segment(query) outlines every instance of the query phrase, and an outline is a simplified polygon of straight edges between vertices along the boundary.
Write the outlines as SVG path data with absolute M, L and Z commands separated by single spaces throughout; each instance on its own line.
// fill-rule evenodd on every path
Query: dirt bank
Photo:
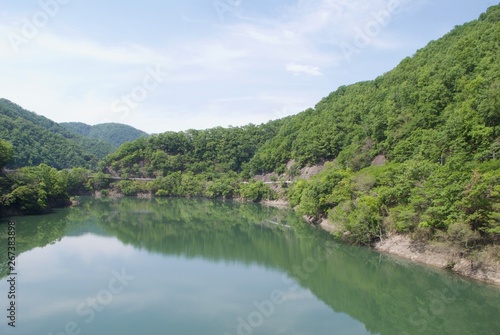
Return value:
M 492 246 L 472 256 L 471 255 L 465 256 L 463 249 L 446 244 L 433 244 L 413 241 L 409 237 L 401 235 L 391 235 L 376 243 L 374 249 L 379 252 L 391 254 L 416 262 L 452 271 L 459 275 L 476 280 L 500 286 L 500 263 L 498 255 L 499 246 Z M 331 233 L 338 232 L 337 228 L 327 219 L 323 219 L 317 224 L 323 229 Z
M 285 200 L 281 200 L 283 199 L 279 200 L 265 200 L 261 201 L 261 204 L 272 207 L 281 208 L 290 208 L 290 207 L 289 203 Z
M 380 241 L 375 245 L 375 250 L 381 252 L 396 255 L 417 262 L 450 270 L 462 276 L 493 284 L 500 286 L 500 262 L 492 258 L 489 251 L 484 251 L 472 256 L 464 256 L 464 254 L 460 249 L 451 247 L 449 245 L 427 244 L 413 241 L 408 237 L 400 235 L 393 235 L 387 237 Z

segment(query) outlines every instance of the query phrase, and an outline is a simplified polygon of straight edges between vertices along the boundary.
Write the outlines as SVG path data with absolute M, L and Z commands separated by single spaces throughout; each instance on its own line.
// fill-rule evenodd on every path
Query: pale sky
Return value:
M 431 40 L 439 38 L 456 26 L 475 19 L 490 6 L 499 2 L 488 0 L 183 0 L 102 1 L 90 0 L 0 0 L 0 96 L 57 122 L 77 121 L 92 124 L 107 122 L 125 123 L 151 133 L 208 128 L 218 126 L 239 126 L 251 123 L 258 124 L 300 112 L 315 105 L 318 101 L 340 86 L 373 79 L 396 66 L 404 57 L 412 55 Z

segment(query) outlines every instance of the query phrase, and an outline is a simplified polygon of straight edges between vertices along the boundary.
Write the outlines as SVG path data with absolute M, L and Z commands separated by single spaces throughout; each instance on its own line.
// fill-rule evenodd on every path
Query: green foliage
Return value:
M 115 184 L 115 186 L 123 195 L 128 196 L 134 196 L 138 194 L 139 190 L 135 182 L 133 181 L 127 180 L 123 180 Z
M 116 123 L 105 123 L 92 126 L 78 122 L 70 122 L 66 123 L 60 123 L 61 126 L 72 132 L 91 139 L 104 142 L 116 149 L 125 142 L 131 142 L 139 138 L 148 136 L 148 134 L 142 131 L 128 125 Z
M 480 19 L 456 28 L 439 40 L 431 42 L 412 57 L 407 57 L 394 69 L 374 80 L 341 87 L 319 102 L 315 107 L 299 114 L 258 126 L 251 125 L 235 128 L 216 128 L 202 131 L 170 132 L 124 144 L 101 164 L 101 171 L 128 177 L 158 177 L 150 191 L 163 196 L 169 195 L 220 197 L 239 196 L 255 202 L 272 195 L 271 189 L 261 182 L 240 183 L 242 179 L 269 172 L 297 177 L 302 167 L 332 160 L 323 172 L 307 181 L 300 180 L 289 187 L 286 194 L 291 204 L 302 214 L 316 219 L 328 217 L 339 227 L 340 234 L 353 243 L 369 243 L 389 230 L 428 238 L 437 232 L 450 235 L 449 239 L 469 242 L 479 234 L 481 241 L 495 241 L 500 231 L 499 218 L 498 158 L 500 154 L 500 95 L 499 66 L 500 6 L 492 6 Z M 381 154 L 387 162 L 384 166 L 370 166 L 373 158 Z
M 265 184 L 261 181 L 253 181 L 248 183 L 241 186 L 240 192 L 240 196 L 244 199 L 254 202 L 258 202 L 262 200 L 271 200 L 275 199 L 275 193 Z
M 307 181 L 301 180 L 290 187 L 288 193 L 289 201 L 301 213 L 315 218 L 328 217 L 337 227 L 338 234 L 351 242 L 364 244 L 369 243 L 386 232 L 410 233 L 418 237 L 430 238 L 435 231 L 449 240 L 464 245 L 468 245 L 498 240 L 500 228 L 500 164 L 491 162 L 481 164 L 474 170 L 466 166 L 460 170 L 451 170 L 450 166 L 425 161 L 408 161 L 398 164 L 367 168 L 355 173 L 331 165 L 321 173 Z
M 351 185 L 349 179 L 352 174 L 349 170 L 340 169 L 335 167 L 330 167 L 320 174 L 312 178 L 309 182 L 301 181 L 294 187 L 289 189 L 288 196 L 291 200 L 292 206 L 298 206 L 298 210 L 301 214 L 318 218 L 325 215 L 329 208 L 336 206 L 345 199 L 350 199 L 350 194 L 352 190 L 348 189 Z
M 53 121 L 26 110 L 5 99 L 0 99 L 0 139 L 10 141 L 14 151 L 13 162 L 7 166 L 11 167 L 34 166 L 45 164 L 60 169 L 75 167 L 95 167 L 97 160 L 112 152 L 113 148 L 105 143 L 88 139 L 70 132 Z
M 0 139 L 0 169 L 3 169 L 7 164 L 12 162 L 13 160 L 13 150 L 12 145 L 8 142 Z
M 382 217 L 380 213 L 380 201 L 376 197 L 369 195 L 364 195 L 354 200 L 347 200 L 341 203 L 332 210 L 330 214 L 330 218 L 340 229 L 343 234 L 339 235 L 351 243 L 362 244 L 371 244 L 375 238 L 381 236 L 381 227 Z
M 76 168 L 68 170 L 63 170 L 62 173 L 63 177 L 65 180 L 67 193 L 70 195 L 86 195 L 91 193 L 92 189 L 90 182 L 91 171 L 87 170 L 83 168 Z
M 448 227 L 447 235 L 444 236 L 449 240 L 466 248 L 472 247 L 476 243 L 481 239 L 479 232 L 472 229 L 470 225 L 462 222 L 456 222 Z
M 17 170 L 12 174 L 7 176 L 10 188 L 0 195 L 0 202 L 5 208 L 14 210 L 22 213 L 35 214 L 43 212 L 51 208 L 64 206 L 69 203 L 69 198 L 67 192 L 67 176 L 66 174 L 44 164 L 37 167 L 27 167 Z
M 101 173 L 103 172 L 99 172 L 93 175 L 93 177 L 89 179 L 89 187 L 93 190 L 99 190 L 108 189 L 112 181 L 110 178 L 111 176 L 107 174 Z
M 388 214 L 384 221 L 385 228 L 390 231 L 394 231 L 400 233 L 408 233 L 413 231 L 415 227 L 418 223 L 416 213 L 412 207 L 408 205 L 399 205 L 389 209 Z
M 10 193 L 3 197 L 2 202 L 5 207 L 11 207 L 20 209 L 23 213 L 32 214 L 40 213 L 44 211 L 48 206 L 47 198 L 46 193 L 43 189 L 38 189 L 31 185 L 29 186 L 20 186 L 16 188 Z
M 204 195 L 209 198 L 232 198 L 238 194 L 241 183 L 241 180 L 235 175 L 231 176 L 233 177 L 229 176 L 207 182 L 205 192 L 204 190 Z
M 273 136 L 281 121 L 272 121 L 267 124 L 258 126 L 252 125 L 241 127 L 234 127 L 225 129 L 220 127 L 206 130 L 190 130 L 178 133 L 170 132 L 139 139 L 133 142 L 124 143 L 116 152 L 105 159 L 101 166 L 103 171 L 113 171 L 123 176 L 138 177 L 146 177 L 167 176 L 175 172 L 212 173 L 242 172 L 246 164 L 253 156 L 259 147 Z
M 474 170 L 471 177 L 462 193 L 462 197 L 458 202 L 457 206 L 461 211 L 463 221 L 471 227 L 475 231 L 479 231 L 486 234 L 500 235 L 500 169 L 483 173 Z

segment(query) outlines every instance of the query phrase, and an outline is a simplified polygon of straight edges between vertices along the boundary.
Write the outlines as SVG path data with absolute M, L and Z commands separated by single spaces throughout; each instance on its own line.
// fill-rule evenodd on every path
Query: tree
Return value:
M 13 162 L 13 156 L 14 154 L 12 145 L 8 142 L 1 139 L 0 140 L 0 169 L 4 168 L 7 164 Z

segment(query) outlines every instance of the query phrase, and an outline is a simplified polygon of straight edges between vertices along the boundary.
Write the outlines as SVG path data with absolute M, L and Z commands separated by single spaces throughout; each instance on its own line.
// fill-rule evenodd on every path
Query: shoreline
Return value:
M 386 236 L 383 240 L 376 242 L 372 248 L 376 251 L 383 254 L 388 254 L 428 266 L 442 269 L 450 271 L 459 276 L 500 287 L 500 261 L 496 261 L 489 259 L 480 259 L 485 254 L 481 252 L 474 259 L 465 257 L 462 249 L 448 245 L 443 245 L 413 241 L 410 237 L 403 235 L 394 234 Z M 335 226 L 327 219 L 323 219 L 316 224 L 304 218 L 310 224 L 317 226 L 331 234 L 336 230 Z M 292 209 L 287 201 L 281 199 L 270 201 L 261 201 L 263 205 L 280 208 L 288 208 Z
M 463 251 L 459 248 L 446 245 L 418 242 L 405 235 L 392 234 L 379 241 L 374 244 L 373 249 L 380 253 L 393 255 L 414 262 L 429 266 L 451 271 L 457 275 L 470 279 L 493 285 L 500 287 L 500 261 L 496 261 L 488 259 L 480 259 L 485 254 L 481 252 L 475 259 L 465 257 Z M 318 226 L 330 233 L 336 229 L 327 219 L 323 219 Z
M 451 271 L 457 275 L 485 283 L 500 286 L 500 262 L 487 259 L 480 259 L 485 255 L 483 250 L 477 257 L 465 257 L 462 251 L 458 248 L 453 248 L 448 245 L 444 245 L 416 242 L 404 235 L 391 235 L 382 240 L 377 242 L 374 247 L 374 251 L 393 255 L 418 263 Z

